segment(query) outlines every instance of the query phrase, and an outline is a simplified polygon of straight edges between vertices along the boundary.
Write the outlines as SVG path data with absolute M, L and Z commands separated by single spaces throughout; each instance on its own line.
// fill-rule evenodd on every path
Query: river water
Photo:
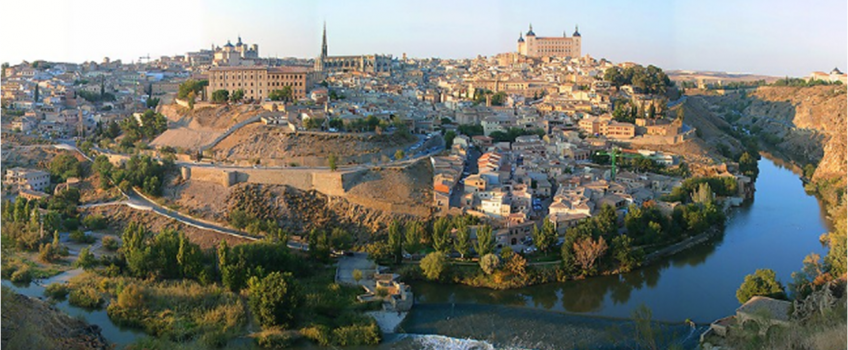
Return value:
M 389 336 L 377 349 L 517 349 L 630 348 L 634 323 L 628 320 L 633 310 L 643 305 L 652 311 L 653 319 L 664 322 L 658 325 L 660 340 L 666 344 L 676 343 L 688 348 L 696 347 L 699 334 L 713 320 L 733 313 L 739 305 L 734 293 L 746 276 L 759 268 L 772 268 L 783 283 L 789 282 L 792 272 L 800 269 L 803 258 L 810 253 L 826 253 L 817 238 L 828 229 L 820 205 L 814 197 L 806 194 L 799 176 L 765 158 L 759 162 L 760 171 L 755 196 L 752 202 L 732 211 L 724 233 L 703 244 L 625 275 L 597 277 L 584 280 L 550 284 L 506 291 L 496 291 L 452 285 L 412 283 L 417 303 L 400 327 L 401 334 Z M 73 307 L 64 302 L 57 305 L 62 310 L 101 326 L 107 339 L 120 345 L 126 344 L 136 338 L 139 333 L 117 327 L 110 322 L 104 311 L 91 311 Z M 33 286 L 25 288 L 14 287 L 19 293 L 41 297 L 41 287 Z M 700 325 L 693 329 L 682 322 L 689 318 Z M 2 285 L 12 286 L 7 280 Z
M 495 291 L 459 286 L 428 283 L 412 283 L 417 302 L 408 318 L 401 326 L 405 332 L 447 335 L 454 338 L 484 340 L 498 348 L 519 348 L 550 349 L 582 347 L 595 348 L 613 345 L 599 333 L 616 334 L 608 328 L 624 328 L 633 323 L 627 321 L 634 309 L 644 305 L 652 310 L 653 319 L 668 322 L 666 337 L 679 339 L 687 348 L 697 345 L 697 335 L 691 338 L 682 322 L 688 318 L 701 325 L 734 313 L 739 304 L 734 295 L 746 275 L 760 268 L 772 268 L 784 284 L 791 281 L 791 273 L 800 270 L 804 257 L 810 253 L 824 255 L 825 251 L 817 238 L 828 229 L 819 201 L 804 191 L 802 182 L 795 173 L 764 158 L 759 162 L 760 174 L 756 184 L 757 190 L 752 202 L 732 211 L 724 233 L 703 244 L 627 274 L 536 286 L 508 291 Z M 481 319 L 475 316 L 477 312 L 486 315 Z M 559 325 L 550 329 L 549 324 Z

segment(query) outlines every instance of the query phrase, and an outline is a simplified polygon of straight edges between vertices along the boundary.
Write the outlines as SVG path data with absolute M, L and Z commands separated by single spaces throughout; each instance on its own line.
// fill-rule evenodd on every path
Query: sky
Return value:
M 145 56 L 175 55 L 236 41 L 239 34 L 245 43 L 258 44 L 261 57 L 315 57 L 320 51 L 322 24 L 327 21 L 329 55 L 382 54 L 417 57 L 465 58 L 515 51 L 519 32 L 527 32 L 530 22 L 537 36 L 561 36 L 564 30 L 570 37 L 577 24 L 583 40 L 583 53 L 617 62 L 627 61 L 656 65 L 664 69 L 708 70 L 781 76 L 805 76 L 814 71 L 830 71 L 834 66 L 848 72 L 848 3 L 844 0 L 803 1 L 765 0 L 654 1 L 502 1 L 450 1 L 436 0 L 414 1 L 330 1 L 146 0 L 142 2 L 117 0 L 33 1 L 0 0 L 0 10 L 4 15 L 0 25 L 0 61 L 14 63 L 39 59 L 71 62 L 100 61 L 105 57 L 130 62 Z

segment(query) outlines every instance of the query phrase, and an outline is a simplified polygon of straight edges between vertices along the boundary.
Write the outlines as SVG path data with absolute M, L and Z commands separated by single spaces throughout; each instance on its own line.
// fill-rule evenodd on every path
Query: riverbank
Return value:
M 621 318 L 628 318 L 633 310 L 644 304 L 652 310 L 655 319 L 672 322 L 681 322 L 688 318 L 700 324 L 706 324 L 733 312 L 739 306 L 735 293 L 745 276 L 764 266 L 773 269 L 781 282 L 791 281 L 791 274 L 802 267 L 803 258 L 810 253 L 823 254 L 825 250 L 818 241 L 819 235 L 827 230 L 820 202 L 813 196 L 805 192 L 798 176 L 764 158 L 760 163 L 760 173 L 754 198 L 740 207 L 732 209 L 722 233 L 712 235 L 703 243 L 693 245 L 672 255 L 658 258 L 651 263 L 626 273 L 544 284 L 521 288 L 501 290 L 419 281 L 411 283 L 416 292 L 416 310 L 422 305 L 434 303 L 454 303 L 516 306 L 553 312 L 560 312 Z
M 111 349 L 112 346 L 101 333 L 100 327 L 70 316 L 53 306 L 39 299 L 14 292 L 11 288 L 4 285 L 2 289 L 2 348 L 13 349 L 61 349 L 92 350 Z

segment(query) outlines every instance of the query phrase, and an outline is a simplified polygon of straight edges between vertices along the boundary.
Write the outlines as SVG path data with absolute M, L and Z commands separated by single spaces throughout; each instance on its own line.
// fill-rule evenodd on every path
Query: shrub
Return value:
M 134 284 L 131 284 L 124 287 L 118 295 L 117 302 L 117 306 L 124 308 L 140 308 L 144 306 L 144 294 L 142 288 L 141 288 Z
M 74 264 L 75 266 L 83 268 L 84 270 L 88 270 L 98 265 L 99 261 L 90 251 L 88 247 L 87 247 L 80 250 L 79 256 Z
M 110 236 L 106 236 L 102 238 L 102 244 L 104 248 L 111 251 L 115 251 L 119 248 L 119 244 L 118 240 L 114 237 Z
M 25 265 L 22 265 L 11 273 L 10 280 L 15 283 L 27 283 L 31 282 L 33 277 L 29 267 Z
M 84 243 L 89 244 L 95 242 L 96 240 L 93 236 L 89 235 L 84 232 L 80 230 L 75 230 L 70 233 L 69 239 L 75 242 L 80 243 Z
M 757 269 L 754 274 L 746 276 L 743 282 L 736 293 L 738 301 L 743 304 L 755 296 L 765 296 L 778 299 L 786 299 L 784 288 L 776 279 L 776 275 L 774 271 L 770 269 Z
M 301 303 L 298 287 L 291 273 L 284 273 L 274 272 L 261 279 L 254 277 L 250 280 L 250 294 L 249 303 L 252 311 L 257 318 L 260 324 L 266 327 L 273 326 L 279 326 L 286 328 L 294 322 L 295 316 L 295 311 Z
M 426 256 L 421 260 L 420 265 L 426 277 L 431 280 L 438 280 L 447 267 L 447 260 L 443 253 L 437 252 L 432 252 Z
M 371 345 L 379 344 L 381 337 L 381 333 L 379 328 L 374 320 L 369 320 L 370 322 L 363 324 L 352 324 L 354 325 L 343 326 L 333 330 L 334 339 L 336 344 L 342 346 Z
M 479 263 L 482 270 L 487 274 L 491 274 L 498 268 L 500 264 L 500 260 L 498 256 L 492 253 L 489 253 L 482 257 Z
M 106 218 L 99 214 L 94 214 L 86 216 L 82 220 L 82 224 L 89 229 L 94 230 L 98 230 L 106 228 Z
M 69 303 L 75 306 L 89 308 L 98 308 L 103 304 L 103 299 L 97 291 L 92 288 L 88 287 L 82 287 L 84 288 L 77 289 L 70 292 L 69 299 Z
M 44 291 L 44 295 L 50 298 L 57 300 L 64 300 L 67 296 L 69 292 L 69 289 L 67 285 L 63 283 L 52 283 L 46 287 Z
M 300 333 L 305 337 L 317 343 L 322 346 L 328 346 L 332 345 L 332 335 L 329 328 L 323 325 L 316 325 L 301 329 Z
M 282 349 L 290 347 L 293 343 L 292 336 L 288 333 L 281 332 L 277 330 L 268 330 L 261 333 L 255 338 L 258 346 L 263 348 L 278 349 Z
M 46 263 L 52 263 L 60 258 L 60 253 L 56 246 L 55 248 L 52 243 L 44 243 L 39 249 L 39 253 L 38 257 L 39 261 Z
M 228 343 L 229 338 L 225 332 L 218 330 L 214 330 L 209 332 L 204 333 L 197 341 L 206 348 L 221 348 L 225 347 Z

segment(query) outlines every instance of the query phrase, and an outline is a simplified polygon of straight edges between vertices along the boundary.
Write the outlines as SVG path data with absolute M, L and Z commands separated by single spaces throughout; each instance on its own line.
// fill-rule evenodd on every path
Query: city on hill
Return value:
M 719 240 L 736 213 L 753 205 L 763 156 L 782 159 L 796 168 L 808 191 L 818 195 L 833 226 L 821 239 L 828 251 L 805 259 L 793 281 L 780 281 L 766 265 L 736 283 L 738 304 L 719 320 L 701 319 L 666 329 L 635 312 L 634 321 L 649 331 L 621 327 L 626 342 L 610 343 L 598 334 L 555 346 L 666 348 L 739 348 L 743 344 L 801 344 L 813 350 L 845 345 L 845 88 L 848 78 L 838 67 L 799 78 L 697 71 L 666 71 L 648 62 L 613 62 L 587 53 L 579 26 L 564 33 L 535 33 L 531 24 L 519 32 L 514 49 L 495 55 L 464 59 L 428 58 L 375 54 L 333 55 L 332 37 L 333 23 L 324 23 L 320 49 L 313 58 L 273 58 L 242 38 L 171 56 L 75 63 L 38 61 L 2 64 L 2 138 L 3 347 L 101 349 L 115 345 L 129 349 L 254 347 L 265 348 L 377 345 L 404 331 L 422 298 L 417 287 L 461 285 L 500 292 L 537 285 L 584 282 L 637 273 Z

